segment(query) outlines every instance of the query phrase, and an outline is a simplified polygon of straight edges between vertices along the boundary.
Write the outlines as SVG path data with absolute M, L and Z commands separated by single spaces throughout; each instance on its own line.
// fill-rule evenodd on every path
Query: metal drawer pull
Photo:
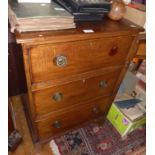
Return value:
M 98 107 L 94 107 L 92 110 L 93 113 L 95 114 L 99 114 L 100 113 L 100 109 Z
M 53 127 L 56 128 L 61 128 L 61 122 L 57 120 L 53 123 Z
M 99 86 L 100 88 L 104 88 L 107 87 L 108 83 L 107 85 L 107 81 L 103 80 L 101 82 L 100 80 Z
M 63 94 L 59 92 L 57 92 L 52 96 L 54 97 L 52 97 L 54 101 L 58 102 L 62 100 L 63 96 Z
M 61 67 L 63 67 L 67 65 L 67 57 L 62 55 L 61 56 L 57 56 L 54 61 L 55 61 L 56 66 Z

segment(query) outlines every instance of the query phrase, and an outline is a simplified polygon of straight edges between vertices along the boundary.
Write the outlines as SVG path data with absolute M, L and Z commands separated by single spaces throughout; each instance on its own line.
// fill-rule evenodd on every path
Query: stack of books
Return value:
M 52 0 L 63 7 L 73 15 L 74 15 L 74 20 L 77 21 L 99 21 L 103 20 L 107 13 L 110 11 L 111 7 L 111 0 Z
M 9 4 L 9 22 L 11 26 L 11 32 L 14 32 L 15 30 L 19 32 L 36 31 L 54 30 L 58 30 L 65 29 L 75 28 L 76 26 L 74 22 L 74 17 L 68 12 L 60 6 L 51 1 L 51 3 L 39 4 L 41 3 L 19 3 L 14 1 L 10 1 Z

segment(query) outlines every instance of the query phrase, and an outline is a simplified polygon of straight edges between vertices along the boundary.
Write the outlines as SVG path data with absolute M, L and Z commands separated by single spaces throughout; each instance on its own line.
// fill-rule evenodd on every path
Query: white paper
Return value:
M 83 32 L 86 33 L 94 33 L 94 30 L 90 29 L 84 29 Z
M 127 109 L 128 108 L 121 109 L 121 110 L 129 119 L 133 121 L 139 118 L 144 115 L 144 112 L 137 106 L 133 106 L 135 107 L 131 107 Z

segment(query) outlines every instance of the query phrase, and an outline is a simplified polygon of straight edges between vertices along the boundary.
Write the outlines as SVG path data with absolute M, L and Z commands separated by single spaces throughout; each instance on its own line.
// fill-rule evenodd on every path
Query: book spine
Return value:
M 18 0 L 18 3 L 51 3 L 51 0 Z

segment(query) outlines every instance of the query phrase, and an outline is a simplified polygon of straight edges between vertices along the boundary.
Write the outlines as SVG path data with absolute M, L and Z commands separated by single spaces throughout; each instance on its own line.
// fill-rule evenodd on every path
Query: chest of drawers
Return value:
M 32 135 L 34 142 L 43 141 L 48 139 L 56 135 L 67 131 L 73 128 L 78 127 L 87 122 L 100 119 L 104 120 L 113 100 L 130 61 L 133 57 L 136 51 L 136 37 L 139 31 L 143 31 L 139 27 L 135 27 L 126 21 L 116 22 L 106 20 L 105 22 L 93 23 L 77 23 L 77 28 L 72 30 L 40 32 L 33 32 L 16 34 L 17 43 L 21 43 L 23 51 L 23 56 L 27 81 L 28 95 L 28 101 L 26 104 L 26 112 Z M 94 31 L 93 33 L 84 33 L 83 29 L 90 29 Z

